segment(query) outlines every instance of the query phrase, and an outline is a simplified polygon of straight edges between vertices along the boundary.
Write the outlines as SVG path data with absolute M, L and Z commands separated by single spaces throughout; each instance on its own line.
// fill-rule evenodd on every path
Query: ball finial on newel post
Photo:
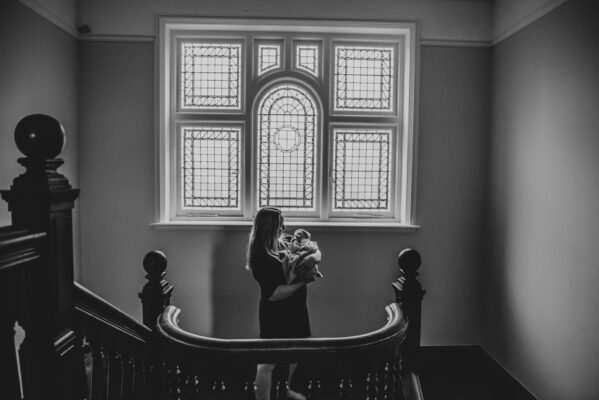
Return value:
M 18 159 L 19 163 L 26 168 L 25 172 L 14 179 L 10 190 L 4 190 L 0 191 L 2 198 L 7 201 L 11 212 L 13 225 L 40 231 L 48 229 L 49 218 L 51 213 L 60 214 L 59 210 L 72 209 L 79 192 L 72 188 L 67 178 L 56 170 L 65 162 L 58 158 L 66 142 L 65 130 L 58 120 L 50 116 L 42 114 L 32 114 L 21 119 L 15 128 L 14 135 L 16 146 L 25 156 Z
M 153 330 L 155 327 L 157 317 L 170 303 L 170 299 L 173 288 L 164 278 L 166 274 L 167 260 L 166 256 L 162 251 L 154 250 L 146 254 L 143 260 L 143 266 L 146 273 L 146 278 L 148 281 L 144 286 L 139 296 L 142 300 L 143 318 L 143 323 Z
M 403 365 L 407 370 L 418 373 L 420 369 L 419 364 L 419 356 L 421 329 L 421 308 L 422 302 L 425 292 L 420 283 L 416 278 L 419 274 L 418 271 L 422 263 L 422 259 L 418 251 L 409 248 L 401 251 L 398 256 L 398 263 L 400 270 L 400 275 L 396 281 L 392 283 L 395 294 L 395 301 L 401 305 L 401 308 L 408 321 L 408 331 L 404 346 Z
M 58 120 L 50 116 L 42 114 L 34 114 L 25 117 L 16 125 L 14 136 L 16 145 L 21 152 L 27 157 L 31 159 L 38 159 L 43 160 L 56 158 L 61 152 L 66 142 L 65 130 Z

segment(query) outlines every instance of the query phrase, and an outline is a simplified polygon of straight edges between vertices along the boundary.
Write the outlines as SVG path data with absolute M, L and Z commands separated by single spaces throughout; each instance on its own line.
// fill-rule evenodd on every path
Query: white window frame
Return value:
M 285 225 L 337 226 L 414 228 L 415 164 L 416 120 L 417 115 L 416 100 L 417 27 L 415 22 L 394 22 L 276 19 L 158 17 L 156 48 L 156 144 L 157 193 L 155 227 L 176 227 L 250 225 L 255 214 L 256 168 L 256 124 L 254 120 L 255 109 L 265 90 L 279 82 L 298 82 L 317 94 L 316 98 L 321 114 L 316 171 L 319 196 L 315 201 L 320 214 L 301 216 L 290 212 Z M 392 139 L 394 145 L 391 201 L 393 205 L 392 212 L 374 217 L 362 213 L 336 214 L 329 212 L 332 207 L 330 169 L 333 164 L 332 134 L 334 127 L 345 126 L 350 122 L 355 127 L 389 126 L 392 122 L 396 134 Z M 240 190 L 241 211 L 237 213 L 204 211 L 183 213 L 180 206 L 179 139 L 181 125 L 208 125 L 213 122 L 217 124 L 242 125 L 241 155 L 240 159 L 242 174 Z M 241 110 L 181 110 L 178 105 L 180 95 L 177 80 L 177 43 L 182 40 L 195 37 L 238 40 L 246 44 L 242 49 L 242 99 Z M 334 111 L 332 94 L 334 66 L 334 45 L 340 42 L 369 44 L 389 41 L 396 43 L 398 64 L 395 85 L 394 112 L 352 113 Z M 251 44 L 270 40 L 283 43 L 282 67 L 286 72 L 268 72 L 255 79 L 256 58 Z M 302 42 L 322 42 L 319 63 L 319 78 L 304 72 L 295 72 L 295 44 Z M 196 120 L 193 114 L 203 114 L 208 119 Z M 253 79 L 259 83 L 256 89 L 249 86 Z M 329 102 L 328 110 L 322 107 L 322 102 Z M 324 51 L 324 46 L 329 46 L 328 56 Z M 327 41 L 322 40 L 323 35 L 330 35 Z M 347 121 L 355 117 L 355 122 Z

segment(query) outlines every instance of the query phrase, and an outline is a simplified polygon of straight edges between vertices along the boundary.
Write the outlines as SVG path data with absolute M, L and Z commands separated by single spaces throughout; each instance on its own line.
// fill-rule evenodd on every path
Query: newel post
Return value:
M 146 273 L 146 278 L 148 281 L 144 286 L 139 296 L 142 302 L 143 316 L 143 323 L 154 331 L 157 318 L 170 303 L 170 299 L 173 288 L 164 278 L 166 274 L 167 260 L 166 255 L 160 251 L 155 250 L 146 254 L 143 261 L 143 266 Z
M 425 292 L 420 283 L 416 278 L 419 275 L 418 270 L 421 265 L 421 256 L 416 250 L 410 249 L 403 249 L 398 256 L 398 263 L 400 270 L 400 277 L 392 284 L 395 294 L 395 301 L 401 305 L 401 309 L 408 320 L 408 330 L 405 342 L 404 342 L 402 358 L 402 368 L 406 371 L 420 372 L 420 362 L 419 364 L 420 350 L 421 320 L 421 308 L 422 302 Z
M 78 374 L 83 374 L 80 342 L 72 328 L 71 317 L 74 308 L 73 293 L 74 272 L 73 267 L 72 210 L 80 190 L 71 187 L 67 178 L 56 170 L 64 163 L 62 159 L 57 158 L 65 145 L 65 133 L 61 123 L 48 115 L 36 114 L 25 117 L 17 124 L 14 136 L 17 147 L 26 156 L 17 160 L 27 170 L 15 179 L 10 189 L 0 191 L 2 198 L 7 201 L 12 217 L 12 226 L 36 232 L 46 232 L 46 239 L 43 249 L 43 258 L 36 269 L 27 271 L 26 285 L 27 313 L 21 317 L 26 334 L 21 350 L 21 368 L 25 395 L 28 399 L 49 398 L 72 399 L 81 397 L 82 389 L 76 385 Z

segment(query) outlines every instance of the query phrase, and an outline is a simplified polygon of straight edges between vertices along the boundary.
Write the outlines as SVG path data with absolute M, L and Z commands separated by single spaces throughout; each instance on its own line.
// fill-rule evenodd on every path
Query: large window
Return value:
M 290 222 L 339 225 L 408 225 L 412 223 L 412 170 L 414 131 L 415 24 L 384 22 L 347 22 L 333 21 L 161 18 L 160 17 L 158 42 L 159 186 L 158 223 L 211 224 L 243 224 L 251 221 L 258 208 L 268 205 L 282 208 Z

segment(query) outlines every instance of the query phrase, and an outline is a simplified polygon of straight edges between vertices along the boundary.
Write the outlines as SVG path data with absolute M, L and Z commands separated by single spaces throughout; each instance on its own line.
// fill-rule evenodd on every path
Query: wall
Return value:
M 599 334 L 599 271 L 597 267 L 599 228 L 599 112 L 599 25 L 596 21 L 599 5 L 593 0 L 577 0 L 568 2 L 500 44 L 493 51 L 493 110 L 489 232 L 490 247 L 486 279 L 483 343 L 486 350 L 539 398 L 544 400 L 561 399 L 589 400 L 599 398 Z
M 65 165 L 59 169 L 70 181 L 73 187 L 79 187 L 76 83 L 77 71 L 76 56 L 77 40 L 15 0 L 0 1 L 0 53 L 2 57 L 0 70 L 0 189 L 10 188 L 13 179 L 24 170 L 16 161 L 21 155 L 15 145 L 13 135 L 15 126 L 23 116 L 35 113 L 49 114 L 59 120 L 63 125 L 67 134 L 67 142 L 61 156 L 65 161 Z M 0 209 L 0 225 L 10 224 L 10 214 L 3 200 Z M 78 209 L 74 211 L 75 247 L 78 250 Z M 79 253 L 75 252 L 76 276 L 78 276 Z
M 491 26 L 492 38 L 494 42 L 502 40 L 528 25 L 568 0 L 502 0 L 492 2 L 492 22 Z
M 473 42 L 487 42 L 490 38 L 491 0 L 474 1 L 446 0 L 371 0 L 367 2 L 360 0 L 328 1 L 314 0 L 305 0 L 301 2 L 294 0 L 254 0 L 250 2 L 242 0 L 206 1 L 199 3 L 195 0 L 173 0 L 166 2 L 159 0 L 130 0 L 125 2 L 116 0 L 79 0 L 79 19 L 81 23 L 89 25 L 92 35 L 130 35 L 153 36 L 155 32 L 155 14 L 206 16 L 308 18 L 379 19 L 420 20 L 422 38 L 429 40 L 447 40 Z
M 173 302 L 183 309 L 182 325 L 196 332 L 225 337 L 255 337 L 257 333 L 258 288 L 251 275 L 243 270 L 248 229 L 208 230 L 157 230 L 148 226 L 153 221 L 154 199 L 154 106 L 153 43 L 82 42 L 80 46 L 81 86 L 81 194 L 83 283 L 137 318 L 141 315 L 137 294 L 144 282 L 141 261 L 147 251 L 157 248 L 165 251 L 169 258 L 168 278 L 175 287 Z M 417 214 L 417 223 L 423 227 L 415 233 L 391 231 L 315 231 L 314 236 L 324 251 L 323 271 L 327 277 L 309 288 L 309 302 L 314 336 L 360 333 L 378 327 L 385 322 L 384 306 L 392 300 L 391 282 L 397 277 L 396 255 L 403 247 L 414 246 L 424 255 L 422 282 L 429 291 L 424 304 L 423 341 L 428 344 L 479 343 L 478 277 L 481 242 L 484 152 L 486 143 L 490 49 L 473 48 L 424 47 L 422 52 Z M 348 245 L 358 250 L 347 252 Z

